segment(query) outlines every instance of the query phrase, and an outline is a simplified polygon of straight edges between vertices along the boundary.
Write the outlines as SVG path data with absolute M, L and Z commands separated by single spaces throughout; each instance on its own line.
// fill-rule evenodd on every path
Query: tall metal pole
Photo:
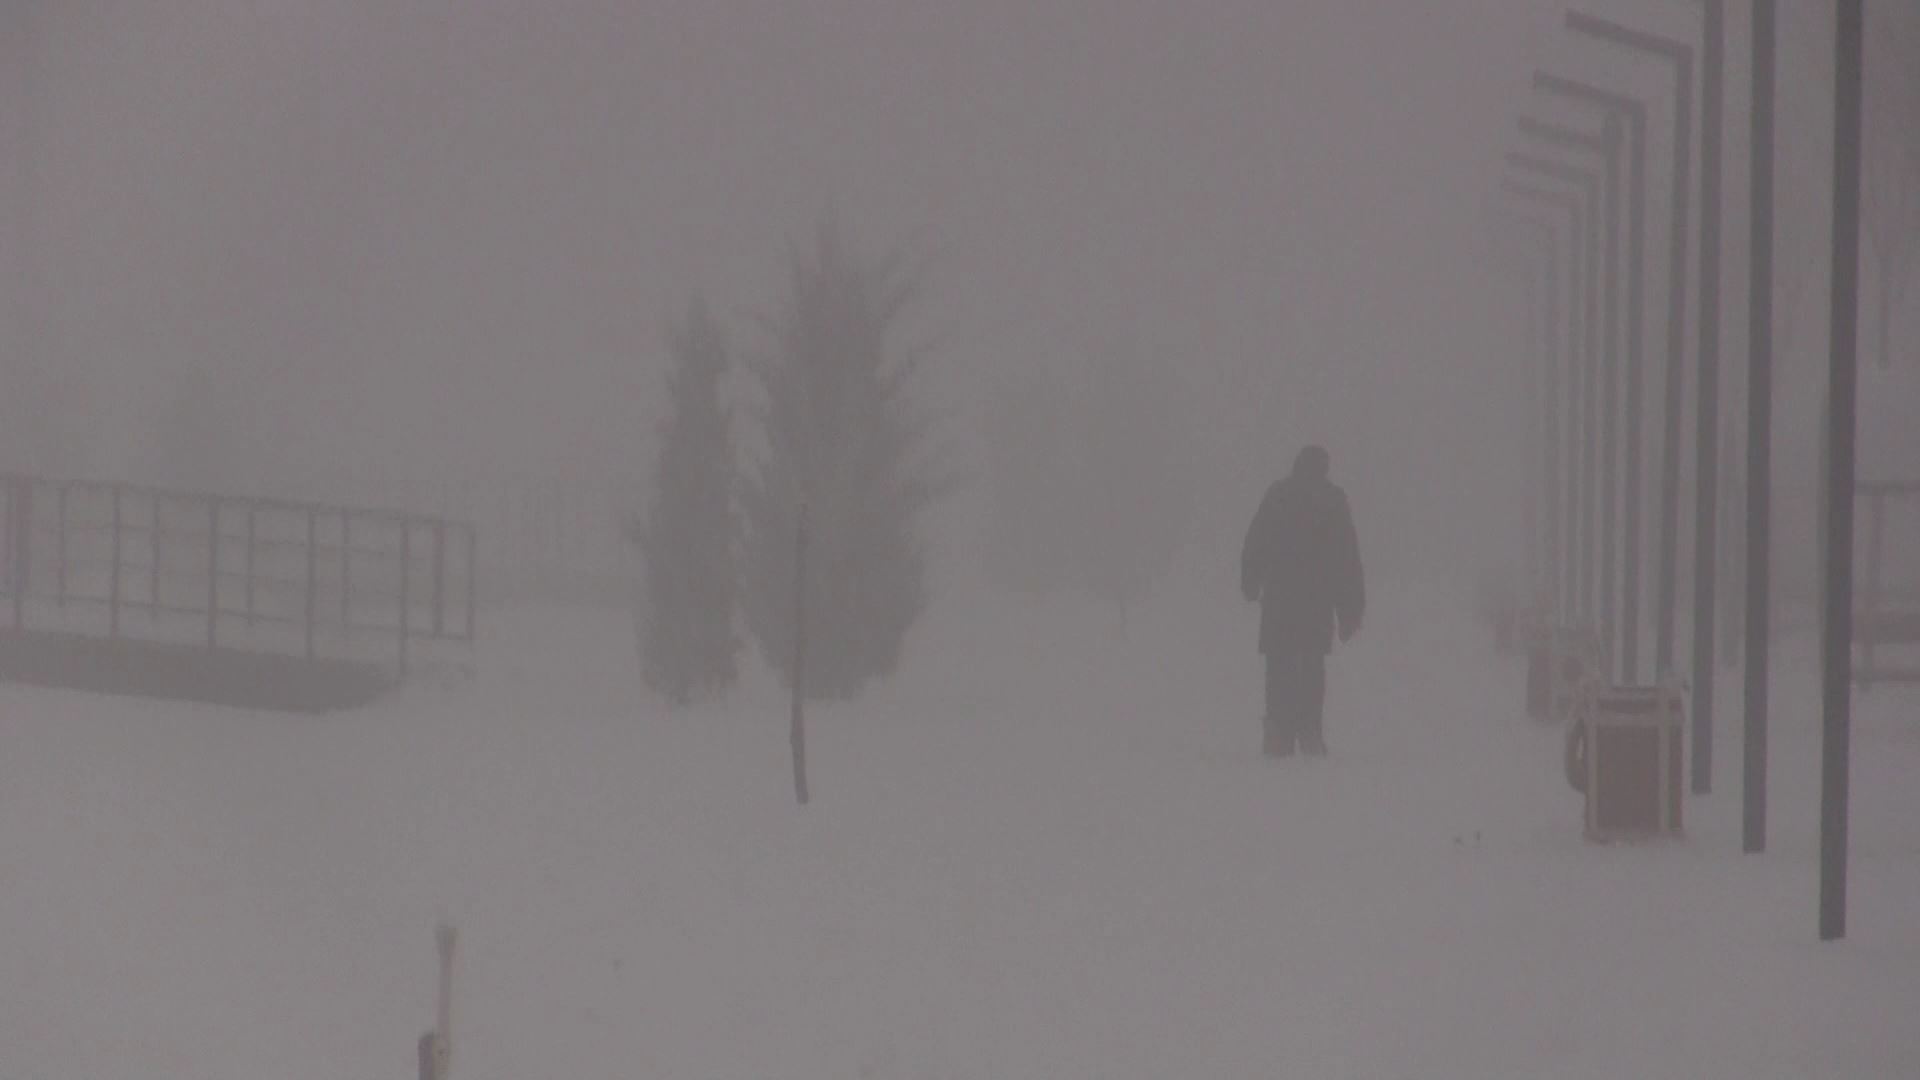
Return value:
M 1671 223 L 1669 234 L 1669 282 L 1666 389 L 1662 459 L 1660 562 L 1656 599 L 1655 656 L 1657 674 L 1664 677 L 1674 670 L 1674 632 L 1677 585 L 1680 421 L 1683 391 L 1689 182 L 1691 145 L 1693 49 L 1690 45 L 1640 31 L 1575 10 L 1566 14 L 1566 26 L 1573 32 L 1640 53 L 1662 57 L 1673 65 L 1675 78 Z
M 1604 284 L 1603 321 L 1605 340 L 1603 345 L 1602 460 L 1601 481 L 1602 504 L 1602 585 L 1606 599 L 1603 620 L 1608 636 L 1606 645 L 1610 677 L 1621 665 L 1618 633 L 1621 617 L 1616 607 L 1620 587 L 1615 576 L 1619 552 L 1617 511 L 1619 500 L 1618 458 L 1618 417 L 1620 405 L 1620 229 L 1620 166 L 1621 132 L 1619 116 L 1609 113 L 1603 133 L 1605 246 L 1601 279 Z
M 1752 29 L 1750 175 L 1750 265 L 1748 319 L 1749 355 L 1747 436 L 1746 613 L 1744 659 L 1743 852 L 1764 852 L 1766 840 L 1769 645 L 1772 385 L 1773 191 L 1773 130 L 1776 0 L 1754 0 Z
M 1562 471 L 1565 443 L 1570 425 L 1564 422 L 1566 391 L 1561 372 L 1572 363 L 1560 320 L 1560 296 L 1557 288 L 1556 243 L 1552 226 L 1542 223 L 1544 262 L 1541 277 L 1534 284 L 1539 296 L 1537 311 L 1540 327 L 1538 360 L 1546 366 L 1542 407 L 1544 452 L 1543 470 L 1546 480 L 1543 503 L 1549 557 L 1544 561 L 1542 588 L 1554 598 L 1555 623 L 1571 618 L 1567 595 L 1559 587 L 1566 569 L 1572 564 L 1566 548 L 1571 532 L 1566 511 L 1569 490 Z
M 1642 552 L 1645 541 L 1643 522 L 1642 450 L 1645 317 L 1644 304 L 1646 165 L 1646 105 L 1633 97 L 1543 71 L 1534 72 L 1534 88 L 1603 109 L 1611 116 L 1626 120 L 1628 159 L 1626 254 L 1627 305 L 1624 431 L 1621 491 L 1623 551 L 1621 593 L 1621 669 L 1624 682 L 1637 682 L 1642 592 Z
M 43 3 L 13 3 L 0 16 L 0 30 L 8 44 L 5 68 L 13 75 L 7 87 L 9 104 L 16 122 L 10 152 L 5 223 L 12 226 L 6 235 L 14 277 L 6 283 L 4 312 L 12 332 L 5 344 L 12 351 L 6 399 L 0 399 L 0 420 L 24 472 L 44 475 L 66 465 L 56 451 L 64 451 L 64 439 L 58 438 L 62 418 L 46 397 L 51 366 L 47 349 L 53 339 L 47 314 L 48 279 L 44 200 L 48 192 L 44 149 L 48 110 L 44 104 L 47 43 L 44 24 L 54 5 Z
M 1837 940 L 1845 935 L 1848 824 L 1851 687 L 1851 623 L 1856 402 L 1863 53 L 1863 0 L 1836 0 L 1836 16 L 1828 460 L 1825 515 L 1828 540 L 1823 628 L 1823 716 L 1820 851 L 1819 931 L 1821 940 Z
M 1600 517 L 1596 531 L 1600 547 L 1598 561 L 1599 627 L 1609 665 L 1617 663 L 1618 535 L 1616 511 L 1618 488 L 1619 335 L 1620 123 L 1617 115 L 1609 111 L 1603 133 L 1591 134 L 1528 116 L 1519 117 L 1518 126 L 1524 136 L 1552 145 L 1595 153 L 1601 164 L 1599 210 L 1586 215 L 1586 309 L 1590 314 L 1586 327 L 1586 353 L 1600 358 L 1597 370 L 1600 393 L 1587 396 L 1587 407 L 1597 412 L 1599 429 L 1598 478 L 1589 473 L 1587 483 Z M 1588 199 L 1596 198 L 1589 183 Z
M 1546 550 L 1541 585 L 1543 592 L 1553 598 L 1552 611 L 1556 624 L 1570 617 L 1560 585 L 1564 569 L 1570 562 L 1565 549 L 1570 532 L 1566 525 L 1567 488 L 1561 471 L 1565 434 L 1563 393 L 1561 371 L 1567 361 L 1557 316 L 1558 296 L 1551 283 L 1554 279 L 1554 243 L 1551 226 L 1543 226 L 1545 261 L 1543 276 L 1548 285 L 1537 287 L 1539 304 L 1536 310 L 1540 325 L 1538 359 L 1546 366 L 1542 407 L 1544 460 L 1542 464 L 1545 480 L 1543 499 Z
M 1722 133 L 1724 29 L 1724 0 L 1705 0 L 1702 59 L 1700 282 L 1698 339 L 1695 492 L 1696 496 L 1693 637 L 1693 736 L 1690 783 L 1695 794 L 1710 793 L 1712 779 L 1716 626 L 1716 529 L 1719 506 L 1719 359 Z
M 1547 436 L 1546 402 L 1550 400 L 1542 386 L 1543 374 L 1535 369 L 1544 353 L 1545 326 L 1539 312 L 1539 287 L 1529 268 L 1522 265 L 1523 316 L 1522 379 L 1527 420 L 1523 440 L 1522 457 L 1533 475 L 1522 491 L 1524 535 L 1523 606 L 1530 607 L 1543 592 L 1544 507 L 1552 479 L 1541 463 Z
M 1597 177 L 1563 162 L 1512 152 L 1506 156 L 1509 164 L 1530 173 L 1580 185 L 1581 193 L 1541 190 L 1509 180 L 1505 189 L 1520 197 L 1566 209 L 1569 219 L 1567 352 L 1569 446 L 1566 466 L 1568 499 L 1566 521 L 1570 559 L 1565 568 L 1566 610 L 1575 623 L 1592 619 L 1595 552 L 1593 509 L 1598 452 L 1596 389 L 1597 352 L 1593 347 L 1593 328 L 1598 318 L 1591 281 L 1583 289 L 1582 276 L 1592 276 L 1591 260 L 1583 249 L 1591 246 L 1598 210 Z
M 1657 674 L 1665 677 L 1675 669 L 1681 420 L 1683 389 L 1689 185 L 1691 153 L 1692 87 L 1690 59 L 1677 63 L 1673 143 L 1672 198 L 1669 242 L 1667 356 L 1662 457 L 1660 540 L 1655 645 Z
M 1580 583 L 1586 581 L 1586 564 L 1594 551 L 1594 539 L 1580 528 L 1580 506 L 1587 496 L 1583 486 L 1587 431 L 1581 406 L 1584 399 L 1583 372 L 1590 358 L 1586 352 L 1586 314 L 1580 305 L 1582 265 L 1582 235 L 1579 206 L 1571 206 L 1567 228 L 1567 556 L 1567 611 L 1571 611 L 1574 626 L 1585 625 L 1590 615 Z
M 1643 462 L 1645 391 L 1645 207 L 1647 194 L 1645 113 L 1643 109 L 1629 114 L 1628 156 L 1629 160 L 1627 247 L 1627 313 L 1628 335 L 1625 381 L 1626 408 L 1622 473 L 1622 528 L 1625 539 L 1622 574 L 1623 680 L 1629 685 L 1637 683 L 1640 646 L 1643 553 L 1645 544 Z
M 1575 625 L 1585 625 L 1592 617 L 1591 597 L 1587 589 L 1595 540 L 1585 526 L 1588 491 L 1585 481 L 1591 433 L 1587 426 L 1584 405 L 1588 390 L 1584 374 L 1589 358 L 1583 354 L 1585 315 L 1578 300 L 1582 293 L 1580 278 L 1581 254 L 1580 211 L 1576 200 L 1570 197 L 1565 201 L 1569 220 L 1565 249 L 1566 355 L 1569 366 L 1568 389 L 1569 452 L 1567 458 L 1569 504 L 1567 510 L 1570 561 L 1568 577 L 1570 607 Z
M 1591 450 L 1587 456 L 1585 526 L 1599 547 L 1589 568 L 1593 575 L 1590 585 L 1598 595 L 1598 619 L 1603 662 L 1611 668 L 1612 638 L 1615 616 L 1611 575 L 1612 540 L 1608 519 L 1609 491 L 1604 485 L 1606 444 L 1602 405 L 1602 380 L 1612 367 L 1602 353 L 1601 308 L 1603 262 L 1600 247 L 1605 182 L 1604 175 L 1596 183 L 1591 177 L 1586 186 L 1587 199 L 1583 252 L 1586 260 L 1582 275 L 1585 286 L 1585 334 L 1586 424 Z

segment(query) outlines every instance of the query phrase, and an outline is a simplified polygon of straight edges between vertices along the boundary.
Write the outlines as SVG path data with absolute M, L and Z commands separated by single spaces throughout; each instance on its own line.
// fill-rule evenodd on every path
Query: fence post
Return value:
M 122 487 L 116 483 L 111 489 L 111 549 L 109 583 L 109 638 L 117 638 L 119 634 L 123 553 L 123 502 Z
M 220 529 L 220 500 L 216 497 L 209 500 L 208 515 L 209 534 L 207 613 L 207 648 L 212 649 L 217 648 L 217 630 L 219 611 L 219 551 Z
M 315 657 L 315 623 L 317 603 L 317 511 L 310 506 L 306 513 L 306 578 L 304 623 L 305 657 L 310 663 Z
M 436 638 L 444 634 L 444 593 L 446 538 L 445 520 L 436 519 L 433 525 L 433 576 L 432 589 L 433 633 Z
M 409 603 L 410 534 L 410 519 L 401 516 L 398 630 L 398 667 L 400 676 L 404 679 L 408 673 Z

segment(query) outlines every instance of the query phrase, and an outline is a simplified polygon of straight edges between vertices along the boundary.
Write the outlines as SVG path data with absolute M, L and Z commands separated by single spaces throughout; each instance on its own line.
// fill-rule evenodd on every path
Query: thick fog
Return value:
M 109 478 L 152 470 L 191 486 L 419 502 L 452 483 L 585 484 L 616 493 L 642 478 L 661 411 L 662 325 L 697 289 L 753 344 L 752 316 L 777 304 L 784 252 L 829 209 L 865 249 L 925 251 L 932 267 L 916 321 L 943 343 L 928 380 L 959 409 L 957 435 L 970 440 L 979 404 L 1009 372 L 1054 369 L 1083 389 L 1114 346 L 1146 351 L 1190 386 L 1202 534 L 1233 534 L 1303 441 L 1324 440 L 1366 516 L 1378 557 L 1453 569 L 1514 539 L 1519 367 L 1514 286 L 1490 273 L 1485 205 L 1542 5 L 1513 0 L 1447 4 L 1046 4 L 278 4 L 213 0 L 183 5 L 18 3 L 8 7 L 9 272 L 14 300 L 11 452 L 59 474 Z
M 1775 727 L 1741 727 L 1747 322 L 1750 4 L 1727 3 L 1720 363 L 1720 593 L 1693 609 L 1699 244 L 1684 248 L 1686 305 L 1671 311 L 1672 71 L 1568 33 L 1569 6 L 1677 40 L 1699 41 L 1703 3 L 1663 0 L 0 0 L 0 876 L 0 1077 L 113 1076 L 730 1077 L 1905 1076 L 1920 1057 L 1920 841 L 1913 687 L 1889 678 L 1857 696 L 1854 938 L 1812 951 L 1823 715 L 1816 595 L 1834 180 L 1835 5 L 1780 0 L 1776 165 L 1772 618 L 1758 654 Z M 1650 649 L 1668 336 L 1682 341 L 1678 661 L 1622 690 L 1590 598 L 1556 596 L 1541 537 L 1544 372 L 1569 359 L 1543 339 L 1540 229 L 1566 218 L 1502 195 L 1512 151 L 1578 157 L 1522 138 L 1519 116 L 1599 132 L 1599 112 L 1532 89 L 1536 69 L 1606 86 L 1646 102 L 1643 646 Z M 1868 4 L 1860 477 L 1920 481 L 1920 283 L 1906 288 L 1920 217 L 1920 15 Z M 1616 690 L 1675 710 L 1631 797 L 1658 802 L 1659 825 L 1621 845 L 1600 834 L 1598 699 Z M 1871 510 L 1871 596 L 1920 638 L 1920 499 Z M 1772 848 L 1741 856 L 1746 746 L 1759 746 Z M 444 987 L 458 1019 L 435 1018 L 434 921 L 459 928 Z M 1911 682 L 1914 640 L 1890 640 L 1879 659 Z

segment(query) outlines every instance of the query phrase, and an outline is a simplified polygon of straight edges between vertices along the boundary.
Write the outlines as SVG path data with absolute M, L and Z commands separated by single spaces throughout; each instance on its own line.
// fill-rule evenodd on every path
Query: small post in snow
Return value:
M 439 984 L 436 1027 L 422 1034 L 418 1046 L 418 1080 L 447 1080 L 450 1069 L 451 1047 L 451 994 L 453 955 L 456 942 L 456 930 L 450 923 L 442 922 L 436 927 L 436 942 L 439 954 Z

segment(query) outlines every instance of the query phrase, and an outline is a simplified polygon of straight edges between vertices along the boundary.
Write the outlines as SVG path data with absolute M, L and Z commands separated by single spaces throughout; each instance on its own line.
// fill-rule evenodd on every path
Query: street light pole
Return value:
M 1862 138 L 1863 0 L 1836 0 L 1833 194 L 1828 447 L 1825 517 L 1828 541 L 1823 621 L 1823 700 L 1819 926 L 1821 940 L 1837 940 L 1845 935 L 1852 663 L 1853 505 L 1854 498 L 1861 153 Z
M 1663 677 L 1673 672 L 1677 590 L 1680 419 L 1683 389 L 1687 250 L 1691 151 L 1693 48 L 1687 44 L 1635 30 L 1574 10 L 1566 15 L 1566 25 L 1573 32 L 1633 51 L 1663 57 L 1673 65 L 1675 78 L 1671 226 L 1669 232 L 1669 284 L 1666 388 L 1662 457 L 1660 559 L 1656 597 L 1655 655 L 1657 675 Z M 1696 749 L 1701 729 L 1697 712 L 1694 722 Z
M 1587 493 L 1583 481 L 1584 449 L 1591 435 L 1583 426 L 1584 374 L 1589 362 L 1582 347 L 1584 327 L 1593 316 L 1580 305 L 1581 211 L 1576 197 L 1566 192 L 1551 193 L 1518 187 L 1510 179 L 1502 184 L 1507 195 L 1563 212 L 1568 216 L 1565 260 L 1556 259 L 1556 270 L 1563 260 L 1566 267 L 1564 294 L 1566 302 L 1564 368 L 1567 423 L 1563 433 L 1564 455 L 1557 464 L 1566 477 L 1557 495 L 1564 505 L 1557 508 L 1564 518 L 1557 534 L 1564 540 L 1559 583 L 1563 596 L 1562 611 L 1568 622 L 1579 623 L 1588 617 L 1588 606 L 1579 584 L 1585 580 L 1592 545 L 1581 537 L 1578 514 Z M 1563 293 L 1556 285 L 1553 287 L 1557 304 Z
M 1627 201 L 1625 426 L 1622 471 L 1622 531 L 1625 539 L 1622 565 L 1621 652 L 1622 679 L 1630 685 L 1638 681 L 1639 639 L 1642 591 L 1641 569 L 1643 542 L 1642 446 L 1644 323 L 1645 206 L 1647 186 L 1645 145 L 1646 107 L 1635 98 L 1543 71 L 1535 71 L 1532 85 L 1540 91 L 1604 110 L 1609 116 L 1624 119 L 1627 126 L 1628 170 Z
M 1571 495 L 1566 510 L 1566 526 L 1572 560 L 1566 579 L 1571 614 L 1576 622 L 1589 623 L 1595 615 L 1595 535 L 1593 513 L 1598 461 L 1597 354 L 1595 328 L 1598 319 L 1592 257 L 1598 213 L 1597 179 L 1590 173 L 1567 164 L 1523 154 L 1507 154 L 1509 164 L 1523 171 L 1580 186 L 1580 195 L 1562 191 L 1546 191 L 1508 180 L 1504 187 L 1510 194 L 1564 208 L 1569 214 L 1570 339 L 1568 352 L 1569 424 L 1568 489 Z M 1573 366 L 1576 348 L 1581 361 L 1577 370 Z
M 1610 673 L 1618 663 L 1616 604 L 1618 594 L 1616 537 L 1618 533 L 1616 517 L 1618 487 L 1619 337 L 1620 190 L 1618 170 L 1621 135 L 1619 118 L 1609 113 L 1603 133 L 1596 135 L 1522 115 L 1517 122 L 1523 135 L 1545 144 L 1596 153 L 1601 161 L 1602 213 L 1588 216 L 1588 309 L 1603 312 L 1597 321 L 1604 330 L 1604 343 L 1595 344 L 1590 323 L 1588 348 L 1597 350 L 1601 363 L 1599 512 L 1600 626 Z M 1595 287 L 1604 289 L 1604 301 L 1591 295 Z
M 1539 311 L 1541 286 L 1524 259 L 1519 264 L 1524 310 L 1522 365 L 1523 400 L 1528 420 L 1522 440 L 1522 456 L 1530 468 L 1539 468 L 1522 490 L 1522 518 L 1525 531 L 1522 582 L 1522 610 L 1529 608 L 1544 592 L 1544 509 L 1552 482 L 1548 468 L 1541 463 L 1547 438 L 1546 403 L 1553 400 L 1542 385 L 1544 368 L 1552 366 L 1545 358 L 1548 327 Z
M 1722 113 L 1723 99 L 1724 7 L 1722 0 L 1704 0 L 1702 84 L 1700 273 L 1695 482 L 1696 501 L 1693 642 L 1692 656 L 1694 731 L 1691 784 L 1694 793 L 1709 793 L 1712 775 L 1717 601 L 1716 563 L 1719 461 L 1719 373 Z
M 1750 264 L 1748 317 L 1749 355 L 1747 441 L 1746 616 L 1744 655 L 1743 852 L 1758 853 L 1765 849 L 1770 621 L 1770 572 L 1773 232 L 1773 130 L 1776 0 L 1754 0 L 1752 29 L 1750 175 Z

